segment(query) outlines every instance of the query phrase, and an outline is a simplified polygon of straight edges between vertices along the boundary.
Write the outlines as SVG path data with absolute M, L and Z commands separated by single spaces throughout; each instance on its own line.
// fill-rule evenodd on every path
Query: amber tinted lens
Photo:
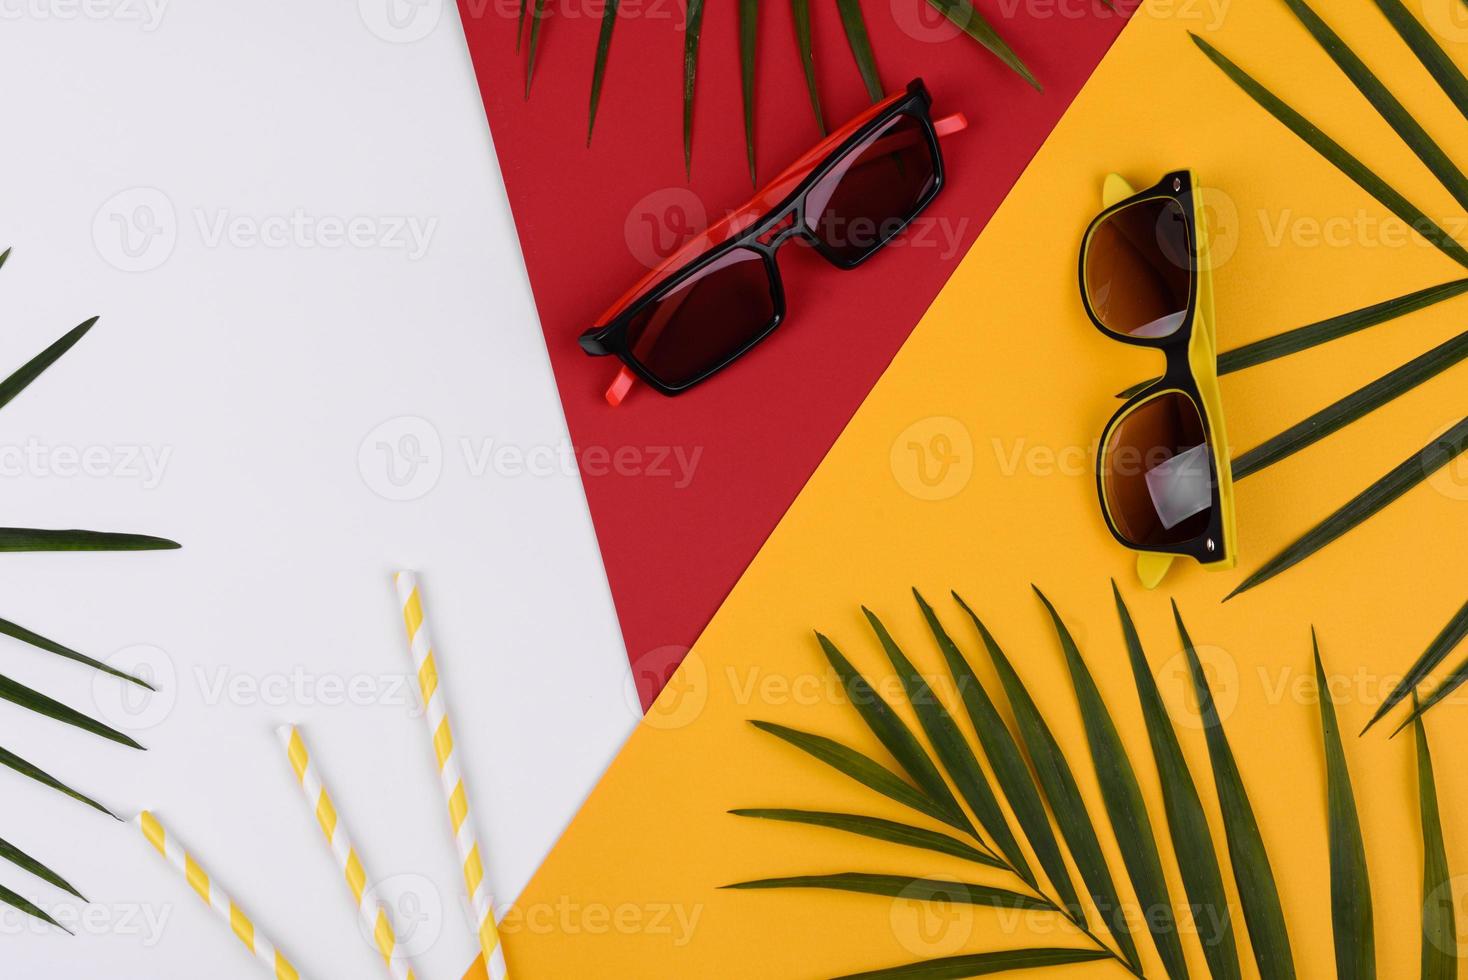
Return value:
M 640 310 L 627 327 L 627 342 L 633 358 L 654 377 L 672 387 L 683 387 L 719 367 L 774 326 L 776 313 L 773 282 L 764 260 L 757 252 L 735 248 L 712 261 L 665 296 Z
M 890 240 L 931 197 L 937 182 L 937 165 L 925 123 L 917 117 L 901 113 L 853 147 L 807 192 L 805 213 L 807 226 L 821 241 L 827 254 L 843 265 L 852 265 Z
M 1103 453 L 1102 472 L 1105 505 L 1115 530 L 1130 544 L 1164 549 L 1194 540 L 1207 530 L 1212 513 L 1215 473 L 1204 421 L 1193 400 L 1180 392 L 1167 392 L 1141 403 L 1113 427 Z
M 1183 210 L 1175 200 L 1159 198 L 1133 203 L 1109 215 L 1095 227 L 1087 241 L 1084 269 L 1088 301 L 1099 322 L 1112 332 L 1142 338 L 1163 338 L 1177 332 L 1185 320 L 1193 277 L 1192 248 Z

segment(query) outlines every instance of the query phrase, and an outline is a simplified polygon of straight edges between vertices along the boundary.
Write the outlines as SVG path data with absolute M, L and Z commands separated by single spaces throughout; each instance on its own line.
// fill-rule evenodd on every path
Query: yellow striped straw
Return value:
M 454 753 L 454 742 L 441 691 L 432 643 L 423 612 L 421 595 L 415 575 L 409 571 L 396 573 L 395 582 L 424 707 L 424 715 L 435 749 L 441 785 L 445 795 L 468 895 L 476 918 L 478 934 L 488 977 L 492 980 L 507 980 L 508 971 L 493 912 L 493 902 L 486 883 L 480 849 L 469 814 L 467 794 Z
M 278 980 L 299 980 L 298 972 L 266 937 L 255 928 L 251 920 L 210 877 L 198 863 L 181 846 L 173 835 L 167 832 L 159 820 L 150 811 L 142 811 L 133 822 L 158 851 L 187 881 L 200 898 L 228 923 L 236 936 L 272 974 Z
M 367 891 L 368 879 L 361 861 L 315 768 L 299 730 L 294 725 L 284 725 L 276 730 L 286 750 L 297 779 L 350 888 L 362 920 L 370 931 L 390 975 L 397 980 L 415 980 L 414 973 L 398 946 L 395 934 L 386 909 Z

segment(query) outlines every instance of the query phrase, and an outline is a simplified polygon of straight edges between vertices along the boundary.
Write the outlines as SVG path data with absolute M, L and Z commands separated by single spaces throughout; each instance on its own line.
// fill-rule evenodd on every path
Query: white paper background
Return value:
M 123 703 L 119 684 L 0 638 L 0 671 L 130 731 L 151 749 L 140 754 L 0 703 L 0 743 L 125 813 L 151 806 L 309 977 L 371 977 L 381 972 L 272 733 L 275 723 L 300 721 L 372 876 L 388 880 L 422 977 L 457 977 L 475 951 L 460 911 L 460 878 L 424 728 L 402 678 L 410 668 L 389 576 L 396 565 L 419 567 L 496 898 L 510 900 L 524 884 L 636 720 L 625 657 L 580 488 L 461 31 L 451 6 L 402 0 L 391 23 L 384 1 L 0 0 L 0 72 L 5 153 L 0 173 L 0 239 L 16 251 L 0 275 L 0 363 L 7 371 L 94 312 L 100 326 L 0 416 L 1 524 L 148 531 L 183 541 L 184 551 L 141 555 L 0 555 L 0 615 L 97 656 L 152 671 L 163 693 Z M 135 832 L 18 776 L 0 770 L 0 835 L 52 865 L 93 899 L 88 907 L 6 865 L 0 879 L 76 926 L 74 939 L 0 913 L 4 977 L 255 978 L 257 965 Z

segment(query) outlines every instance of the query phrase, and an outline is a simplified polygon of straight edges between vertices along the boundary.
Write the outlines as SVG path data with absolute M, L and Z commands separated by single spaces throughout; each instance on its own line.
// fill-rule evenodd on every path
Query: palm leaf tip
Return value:
M 6 247 L 3 252 L 0 252 L 0 267 L 3 267 L 6 262 L 9 258 L 12 252 L 12 247 Z
M 1328 831 L 1330 859 L 1330 888 L 1335 956 L 1338 976 L 1350 980 L 1372 980 L 1375 976 L 1374 920 L 1368 873 L 1357 808 L 1340 736 L 1337 717 L 1316 634 L 1312 627 L 1312 644 L 1325 757 L 1327 781 Z
M 52 552 L 177 550 L 182 546 L 175 541 L 150 535 L 70 529 L 0 528 L 0 552 Z
M 586 145 L 590 147 L 599 104 L 612 37 L 616 20 L 619 0 L 604 0 L 601 23 L 593 70 L 590 96 Z

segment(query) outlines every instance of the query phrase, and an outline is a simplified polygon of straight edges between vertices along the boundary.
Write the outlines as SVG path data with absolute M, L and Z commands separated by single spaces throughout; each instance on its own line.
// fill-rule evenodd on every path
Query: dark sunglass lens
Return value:
M 808 228 L 821 241 L 827 254 L 843 265 L 854 264 L 893 237 L 930 197 L 937 182 L 938 167 L 925 124 L 915 116 L 899 115 L 851 149 L 807 192 L 805 214 Z
M 1088 301 L 1101 324 L 1115 333 L 1142 338 L 1166 338 L 1184 325 L 1193 275 L 1189 234 L 1182 208 L 1174 199 L 1159 198 L 1140 201 L 1116 211 L 1095 227 L 1087 242 L 1084 271 Z
M 1104 503 L 1116 532 L 1133 545 L 1164 548 L 1189 542 L 1206 531 L 1211 517 L 1215 474 L 1204 421 L 1192 399 L 1180 392 L 1167 392 L 1141 403 L 1112 428 L 1103 458 Z
M 713 260 L 666 295 L 640 310 L 628 325 L 627 340 L 633 358 L 653 376 L 671 387 L 681 387 L 717 368 L 773 327 L 775 316 L 774 287 L 763 258 L 758 253 L 736 248 Z

